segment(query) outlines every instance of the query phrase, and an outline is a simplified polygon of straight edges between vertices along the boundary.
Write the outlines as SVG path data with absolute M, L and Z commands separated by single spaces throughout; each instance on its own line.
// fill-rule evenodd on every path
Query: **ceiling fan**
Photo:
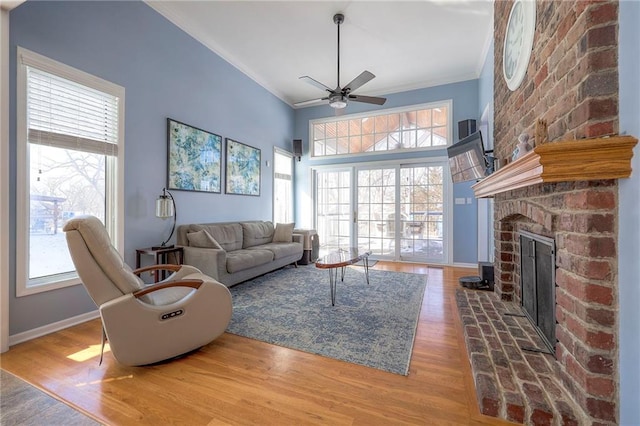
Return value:
M 359 95 L 355 95 L 351 93 L 376 77 L 373 73 L 365 70 L 343 88 L 340 87 L 340 26 L 344 21 L 344 15 L 339 13 L 333 16 L 333 21 L 337 26 L 337 87 L 333 89 L 318 81 L 308 76 L 303 76 L 298 78 L 329 93 L 324 97 L 295 103 L 294 106 L 305 106 L 328 100 L 329 105 L 336 109 L 341 109 L 346 107 L 349 100 L 359 102 L 382 105 L 386 102 L 386 98 Z

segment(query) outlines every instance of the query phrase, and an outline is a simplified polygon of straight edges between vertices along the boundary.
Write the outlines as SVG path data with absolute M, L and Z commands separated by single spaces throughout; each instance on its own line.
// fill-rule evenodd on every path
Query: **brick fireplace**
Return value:
M 495 293 L 501 301 L 520 302 L 520 265 L 519 234 L 526 231 L 555 240 L 556 359 L 551 364 L 572 401 L 582 409 L 592 424 L 618 424 L 619 375 L 618 366 L 618 306 L 617 281 L 618 185 L 616 179 L 595 179 L 590 175 L 583 180 L 548 183 L 536 183 L 494 194 L 495 276 Z M 541 118 L 548 122 L 548 140 L 552 142 L 607 136 L 618 132 L 618 1 L 537 1 L 537 16 L 533 51 L 525 80 L 517 90 L 510 92 L 502 76 L 502 49 L 506 27 L 512 1 L 495 1 L 494 6 L 494 122 L 494 146 L 496 158 L 510 159 L 520 133 L 534 134 L 535 121 Z

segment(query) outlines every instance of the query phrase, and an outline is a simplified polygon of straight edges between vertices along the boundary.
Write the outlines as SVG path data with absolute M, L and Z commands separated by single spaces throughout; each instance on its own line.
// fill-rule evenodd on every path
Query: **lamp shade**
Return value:
M 166 240 L 164 240 L 160 246 L 153 246 L 152 249 L 159 249 L 170 248 L 174 246 L 168 246 L 167 244 L 171 238 L 175 230 L 177 218 L 175 201 L 171 193 L 164 188 L 161 195 L 159 195 L 156 201 L 156 217 L 164 219 L 168 218 L 173 217 L 173 223 L 170 235 Z
M 162 218 L 166 218 L 173 217 L 175 213 L 173 200 L 167 195 L 162 194 L 164 195 L 160 195 L 156 201 L 156 217 Z

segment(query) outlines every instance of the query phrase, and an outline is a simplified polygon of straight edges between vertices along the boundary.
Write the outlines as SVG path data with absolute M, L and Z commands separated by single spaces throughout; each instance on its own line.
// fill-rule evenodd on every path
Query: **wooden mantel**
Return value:
M 631 136 L 612 136 L 600 138 L 553 142 L 540 145 L 519 159 L 504 166 L 486 178 L 472 186 L 476 198 L 490 197 L 499 193 L 540 183 L 571 181 L 582 181 L 625 178 L 629 177 L 631 173 L 631 160 L 637 139 Z

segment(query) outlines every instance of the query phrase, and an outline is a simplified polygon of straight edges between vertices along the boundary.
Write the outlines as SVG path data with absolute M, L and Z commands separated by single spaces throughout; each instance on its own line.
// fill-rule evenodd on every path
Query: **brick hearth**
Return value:
M 552 355 L 525 350 L 521 348 L 535 348 L 545 351 L 545 346 L 529 321 L 523 317 L 504 315 L 509 314 L 522 315 L 522 311 L 514 302 L 501 301 L 494 292 L 459 288 L 456 293 L 456 299 L 464 331 L 466 345 L 471 365 L 480 411 L 486 415 L 503 418 L 513 422 L 538 425 L 553 424 L 571 425 L 587 424 L 587 416 L 576 402 L 572 400 L 570 392 L 564 388 L 557 361 Z

